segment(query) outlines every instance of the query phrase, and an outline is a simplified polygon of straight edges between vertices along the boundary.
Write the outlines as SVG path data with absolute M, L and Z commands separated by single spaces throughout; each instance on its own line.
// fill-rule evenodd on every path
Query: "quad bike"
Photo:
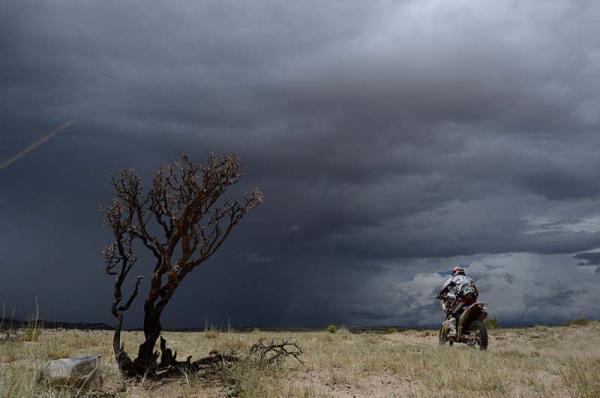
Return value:
M 446 310 L 447 315 L 445 319 L 442 323 L 439 332 L 439 343 L 442 345 L 448 344 L 451 346 L 454 342 L 467 344 L 473 347 L 478 346 L 480 350 L 486 350 L 488 346 L 488 334 L 484 321 L 487 317 L 487 309 L 484 303 L 474 302 L 466 307 L 458 317 L 457 333 L 455 337 L 448 336 L 450 330 L 451 312 Z M 442 307 L 447 310 L 448 306 L 442 301 Z

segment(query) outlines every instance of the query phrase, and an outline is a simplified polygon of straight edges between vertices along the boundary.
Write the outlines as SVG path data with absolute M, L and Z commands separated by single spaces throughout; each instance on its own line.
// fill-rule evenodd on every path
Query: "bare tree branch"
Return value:
M 272 341 L 268 344 L 264 344 L 264 338 L 260 338 L 258 342 L 251 346 L 250 351 L 250 355 L 255 357 L 259 361 L 269 364 L 281 361 L 287 357 L 292 357 L 302 364 L 304 363 L 299 357 L 304 353 L 301 347 L 295 342 L 287 340 L 284 340 L 278 343 Z
M 137 295 L 139 290 L 140 283 L 144 276 L 140 275 L 137 278 L 135 286 L 133 291 L 126 303 L 123 305 L 118 307 L 118 311 L 123 312 L 127 311 L 133 302 Z

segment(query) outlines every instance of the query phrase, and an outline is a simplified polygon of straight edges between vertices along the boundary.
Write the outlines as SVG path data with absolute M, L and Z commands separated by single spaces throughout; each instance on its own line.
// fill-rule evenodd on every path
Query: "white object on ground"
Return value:
M 102 382 L 100 365 L 101 359 L 101 355 L 88 355 L 79 357 L 59 359 L 50 361 L 44 364 L 41 369 L 41 382 L 48 382 L 52 385 L 57 386 L 69 386 L 81 388 L 99 387 Z

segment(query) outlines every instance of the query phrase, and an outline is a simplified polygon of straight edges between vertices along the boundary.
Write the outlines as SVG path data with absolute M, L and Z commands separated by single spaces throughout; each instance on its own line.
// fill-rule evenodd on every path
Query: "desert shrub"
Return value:
M 579 326 L 588 325 L 590 321 L 588 319 L 584 318 L 577 318 L 579 319 L 568 320 L 570 321 L 566 322 L 566 326 Z
M 388 328 L 387 328 L 385 332 L 387 333 L 385 334 L 394 334 L 398 332 L 398 329 L 394 327 L 390 327 Z
M 204 332 L 204 337 L 208 339 L 214 339 L 218 338 L 219 334 L 219 331 L 215 329 L 210 329 Z
M 496 318 L 489 318 L 484 321 L 484 323 L 487 329 L 495 329 L 499 327 L 498 323 Z
M 337 330 L 335 325 L 334 324 L 330 324 L 327 328 L 327 332 L 330 333 L 336 333 L 336 329 Z

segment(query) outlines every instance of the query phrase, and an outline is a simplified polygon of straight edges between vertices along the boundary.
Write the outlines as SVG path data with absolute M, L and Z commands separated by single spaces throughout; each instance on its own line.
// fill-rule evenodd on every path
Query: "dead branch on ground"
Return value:
M 304 362 L 299 358 L 304 352 L 298 344 L 292 341 L 284 340 L 279 343 L 272 341 L 268 344 L 264 344 L 264 339 L 261 339 L 250 348 L 250 355 L 259 361 L 268 364 L 279 362 L 288 357 L 292 357 L 302 364 Z

